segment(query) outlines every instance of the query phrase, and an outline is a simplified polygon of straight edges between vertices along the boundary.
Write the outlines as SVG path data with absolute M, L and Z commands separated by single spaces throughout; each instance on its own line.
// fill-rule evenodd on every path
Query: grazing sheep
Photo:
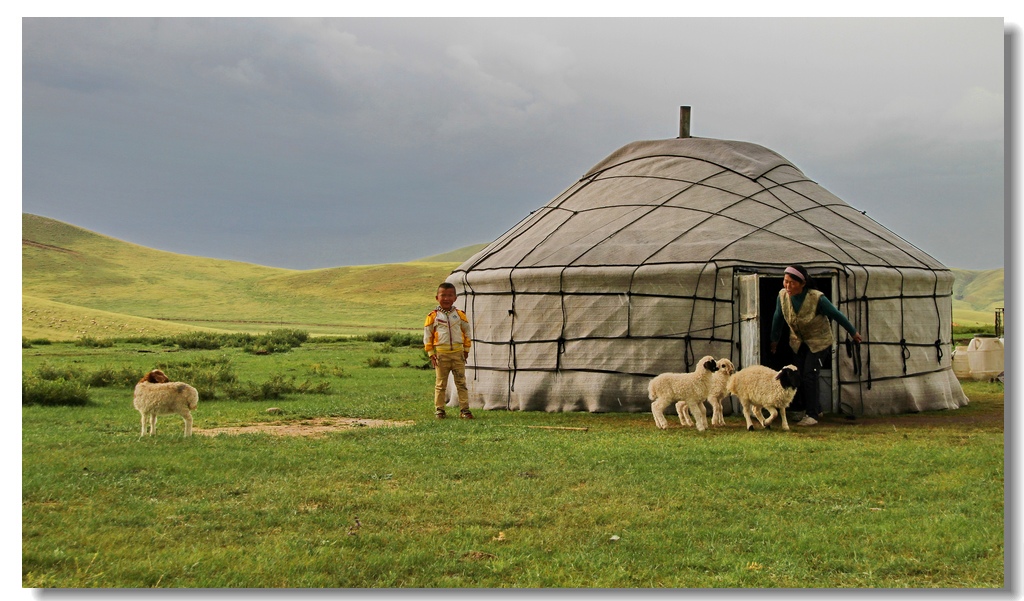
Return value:
M 667 429 L 667 422 L 663 411 L 674 401 L 681 424 L 688 427 L 691 423 L 686 413 L 686 408 L 693 415 L 698 431 L 704 431 L 707 427 L 707 417 L 703 402 L 708 399 L 712 386 L 713 375 L 719 368 L 713 356 L 706 356 L 698 361 L 694 371 L 687 373 L 663 373 L 652 379 L 648 386 L 649 398 L 653 401 L 651 407 L 657 427 Z
M 141 414 L 141 436 L 145 436 L 148 430 L 150 435 L 154 435 L 158 415 L 176 414 L 181 415 L 184 421 L 184 437 L 191 437 L 193 419 L 190 411 L 197 408 L 198 394 L 195 388 L 182 382 L 170 382 L 168 377 L 161 370 L 155 369 L 146 374 L 135 386 L 133 405 Z
M 735 373 L 728 381 L 727 390 L 738 397 L 741 404 L 748 431 L 753 430 L 750 412 L 754 409 L 754 415 L 765 429 L 770 429 L 770 425 L 777 414 L 781 413 L 782 429 L 789 431 L 785 410 L 792 401 L 800 384 L 799 370 L 794 365 L 787 365 L 777 372 L 766 366 L 751 365 Z M 766 421 L 761 413 L 764 408 L 768 408 L 769 416 Z

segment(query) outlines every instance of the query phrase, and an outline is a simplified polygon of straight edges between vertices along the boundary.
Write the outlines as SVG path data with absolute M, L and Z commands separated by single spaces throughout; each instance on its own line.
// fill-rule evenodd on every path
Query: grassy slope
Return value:
M 23 335 L 31 338 L 72 339 L 85 335 L 104 336 L 115 327 L 154 334 L 179 332 L 184 326 L 259 332 L 279 327 L 298 327 L 316 334 L 352 334 L 374 329 L 418 330 L 424 313 L 433 303 L 434 286 L 467 257 L 480 249 L 479 245 L 409 263 L 345 267 L 300 271 L 169 253 L 117 240 L 48 218 L 23 213 Z M 1003 304 L 1003 270 L 971 271 L 953 269 L 957 279 L 954 290 L 954 321 L 961 325 L 992 324 L 994 308 Z
M 1004 306 L 1004 269 L 977 271 L 955 269 L 951 269 L 955 276 L 953 299 L 954 321 L 961 325 L 992 324 L 994 320 L 994 309 Z
M 50 219 L 23 213 L 23 313 L 30 310 L 35 298 L 96 311 L 232 330 L 263 331 L 284 325 L 303 328 L 315 333 L 351 334 L 369 329 L 419 329 L 423 315 L 432 307 L 434 286 L 451 272 L 459 263 L 413 263 L 345 267 L 305 271 L 279 269 L 238 262 L 194 257 L 159 251 L 113 239 Z M 66 339 L 81 336 L 63 329 L 44 327 L 23 335 Z M 152 332 L 160 332 L 157 321 Z M 178 324 L 166 331 L 177 331 Z
M 449 252 L 418 259 L 419 262 L 455 262 L 460 263 L 466 260 L 481 250 L 483 250 L 489 244 L 477 244 L 454 250 Z

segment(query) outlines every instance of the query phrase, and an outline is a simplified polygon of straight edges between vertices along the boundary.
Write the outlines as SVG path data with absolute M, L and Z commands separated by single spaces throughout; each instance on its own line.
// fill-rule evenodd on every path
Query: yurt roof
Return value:
M 939 262 L 820 186 L 784 157 L 760 145 L 738 141 L 687 137 L 629 143 L 605 158 L 556 198 L 530 215 L 460 267 L 457 271 L 545 267 L 584 267 L 670 264 L 765 265 L 801 263 L 810 267 L 854 265 L 945 270 Z

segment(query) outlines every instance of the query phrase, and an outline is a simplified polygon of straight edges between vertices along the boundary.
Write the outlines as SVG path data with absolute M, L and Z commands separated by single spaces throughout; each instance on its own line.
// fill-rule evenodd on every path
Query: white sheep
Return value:
M 727 390 L 728 381 L 735 372 L 734 364 L 728 358 L 722 358 L 717 361 L 718 370 L 713 373 L 709 388 L 707 400 L 711 405 L 713 410 L 711 424 L 713 426 L 725 426 L 722 401 L 731 394 Z M 685 408 L 685 403 L 679 402 L 676 406 L 677 412 L 683 425 L 690 428 L 693 424 Z
M 716 426 L 725 425 L 722 404 L 723 400 L 730 395 L 727 387 L 729 379 L 735 372 L 735 365 L 727 358 L 722 358 L 717 361 L 718 370 L 714 372 L 708 394 L 707 401 L 711 404 L 713 411 L 711 425 Z
M 727 390 L 738 397 L 741 404 L 748 431 L 753 430 L 750 414 L 751 410 L 764 429 L 768 429 L 777 414 L 781 413 L 782 430 L 789 430 L 785 409 L 791 403 L 800 384 L 800 373 L 794 365 L 788 365 L 777 371 L 763 365 L 751 365 L 735 373 L 728 381 Z M 769 412 L 769 417 L 765 421 L 762 412 L 766 408 Z
M 713 356 L 706 356 L 698 361 L 694 371 L 687 373 L 663 373 L 653 378 L 648 387 L 649 397 L 652 401 L 651 408 L 657 427 L 665 430 L 668 424 L 663 411 L 674 402 L 682 425 L 687 426 L 692 424 L 686 414 L 687 408 L 694 419 L 698 431 L 704 431 L 707 427 L 707 417 L 703 402 L 708 399 L 712 388 L 713 375 L 719 368 Z
M 168 377 L 158 368 L 146 374 L 135 386 L 133 405 L 141 414 L 141 436 L 146 436 L 147 430 L 152 437 L 154 433 L 158 415 L 176 414 L 181 415 L 184 421 L 184 437 L 191 437 L 193 419 L 190 411 L 197 408 L 198 394 L 195 388 L 183 382 L 170 382 Z

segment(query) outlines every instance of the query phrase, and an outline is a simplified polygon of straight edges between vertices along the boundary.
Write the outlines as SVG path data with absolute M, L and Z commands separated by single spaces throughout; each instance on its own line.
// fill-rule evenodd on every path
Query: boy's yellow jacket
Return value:
M 439 307 L 427 315 L 424 330 L 424 348 L 429 356 L 439 353 L 458 353 L 468 351 L 471 346 L 471 327 L 465 312 L 453 307 L 448 313 Z

